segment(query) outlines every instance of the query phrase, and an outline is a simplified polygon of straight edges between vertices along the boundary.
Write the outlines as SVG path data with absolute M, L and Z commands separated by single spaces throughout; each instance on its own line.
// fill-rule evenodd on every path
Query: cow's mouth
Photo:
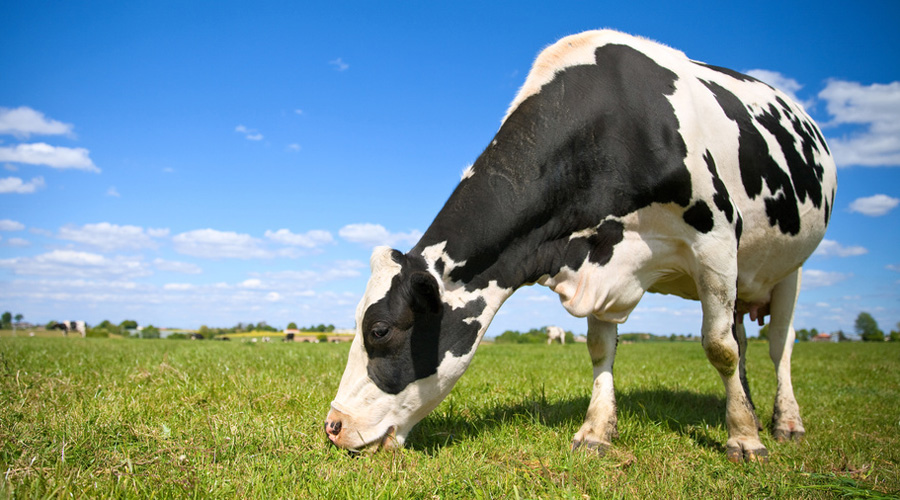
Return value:
M 351 448 L 347 448 L 348 453 L 355 456 L 358 455 L 378 452 L 380 450 L 394 450 L 398 449 L 402 446 L 396 435 L 396 426 L 391 425 L 382 436 L 376 439 L 357 447 Z M 336 446 L 340 446 L 335 439 L 328 439 Z

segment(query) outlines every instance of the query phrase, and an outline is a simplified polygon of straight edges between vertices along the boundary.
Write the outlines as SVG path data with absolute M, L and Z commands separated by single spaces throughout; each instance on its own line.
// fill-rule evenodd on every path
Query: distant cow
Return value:
M 561 327 L 555 326 L 547 326 L 546 328 L 548 336 L 547 343 L 549 345 L 555 340 L 559 340 L 560 344 L 565 344 L 565 331 Z
M 665 293 L 702 302 L 702 346 L 726 387 L 727 457 L 733 461 L 765 460 L 768 452 L 758 437 L 759 425 L 743 372 L 746 339 L 743 324 L 737 321 L 749 312 L 755 319 L 770 314 L 769 349 L 778 376 L 772 429 L 777 440 L 798 439 L 805 434 L 790 378 L 793 312 L 800 284 L 800 267 L 822 240 L 834 204 L 837 170 L 821 132 L 803 109 L 780 91 L 741 73 L 691 60 L 675 49 L 606 29 L 567 37 L 541 52 L 493 140 L 474 163 L 418 243 L 406 254 L 385 247 L 375 248 L 371 260 L 372 275 L 357 311 L 357 330 L 344 375 L 325 421 L 326 436 L 339 447 L 354 449 L 401 446 L 410 430 L 445 398 L 470 363 L 479 342 L 501 305 L 521 286 L 537 283 L 553 289 L 571 315 L 588 318 L 587 344 L 593 365 L 593 391 L 584 423 L 573 438 L 572 449 L 604 451 L 618 434 L 613 376 L 618 324 L 625 322 L 646 292 Z
M 50 329 L 57 329 L 62 330 L 64 336 L 67 336 L 69 332 L 76 332 L 80 333 L 83 338 L 86 336 L 86 325 L 84 321 L 65 321 L 54 324 Z

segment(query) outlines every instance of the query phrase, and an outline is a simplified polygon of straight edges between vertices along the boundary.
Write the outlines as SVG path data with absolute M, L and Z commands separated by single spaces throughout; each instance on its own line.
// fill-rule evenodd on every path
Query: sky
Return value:
M 838 162 L 838 189 L 831 225 L 821 246 L 807 262 L 794 326 L 849 333 L 859 312 L 870 312 L 885 332 L 896 328 L 900 318 L 900 150 L 900 4 L 894 1 L 825 2 L 743 2 L 630 2 L 240 2 L 3 2 L 0 6 L 0 308 L 39 325 L 52 320 L 120 321 L 130 319 L 160 327 L 192 328 L 264 321 L 273 326 L 327 324 L 350 329 L 369 274 L 368 261 L 373 246 L 386 244 L 405 251 L 414 245 L 460 180 L 461 173 L 489 143 L 538 52 L 561 37 L 590 29 L 611 28 L 664 42 L 697 60 L 749 73 L 795 96 L 819 123 Z M 487 335 L 557 324 L 578 334 L 586 332 L 586 320 L 569 316 L 551 291 L 535 285 L 521 289 L 501 308 Z M 620 332 L 700 334 L 700 304 L 648 293 Z

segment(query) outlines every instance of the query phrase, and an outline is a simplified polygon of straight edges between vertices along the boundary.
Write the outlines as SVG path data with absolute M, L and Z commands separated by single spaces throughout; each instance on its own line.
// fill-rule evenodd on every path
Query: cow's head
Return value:
M 382 447 L 401 447 L 410 430 L 445 398 L 466 368 L 475 350 L 480 324 L 476 321 L 464 321 L 466 314 L 478 316 L 474 309 L 484 309 L 484 301 L 474 301 L 473 307 L 454 308 L 442 301 L 443 289 L 433 274 L 428 270 L 422 257 L 406 255 L 386 247 L 378 247 L 373 253 L 371 260 L 372 274 L 356 314 L 357 332 L 350 349 L 347 366 L 325 422 L 326 434 L 334 445 L 352 450 Z

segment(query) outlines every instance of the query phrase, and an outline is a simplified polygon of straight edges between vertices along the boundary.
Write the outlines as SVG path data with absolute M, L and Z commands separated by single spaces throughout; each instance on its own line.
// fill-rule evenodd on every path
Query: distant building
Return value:
M 832 342 L 832 334 L 822 332 L 810 338 L 810 341 L 815 342 Z

